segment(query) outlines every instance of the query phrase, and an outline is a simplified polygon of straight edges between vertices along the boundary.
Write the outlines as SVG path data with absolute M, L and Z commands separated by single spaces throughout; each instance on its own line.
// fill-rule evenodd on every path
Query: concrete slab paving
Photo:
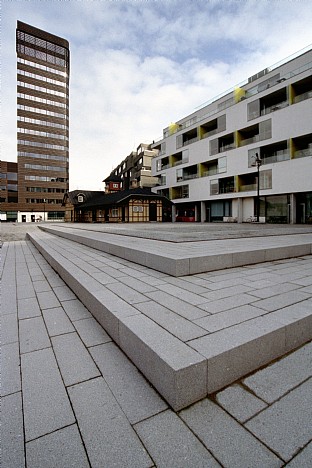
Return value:
M 309 392 L 307 385 L 312 373 L 310 364 L 311 298 L 272 312 L 263 311 L 266 318 L 264 329 L 270 326 L 284 329 L 284 344 L 288 341 L 293 349 L 282 353 L 270 367 L 252 371 L 251 375 L 240 380 L 180 412 L 171 410 L 158 392 L 113 342 L 100 343 L 103 329 L 90 312 L 77 298 L 61 301 L 57 308 L 38 308 L 52 347 L 19 355 L 18 349 L 20 337 L 2 347 L 7 353 L 6 365 L 2 367 L 2 382 L 10 382 L 0 390 L 5 390 L 1 416 L 5 423 L 1 425 L 2 459 L 6 467 L 25 467 L 24 452 L 28 468 L 42 465 L 42 460 L 52 466 L 150 466 L 241 466 L 280 466 L 303 467 L 312 465 L 312 431 L 308 414 Z M 299 285 L 298 291 L 312 296 L 312 292 L 304 290 L 310 284 L 312 257 L 308 256 L 270 262 L 184 277 L 183 282 L 201 287 L 196 290 L 184 289 L 205 298 L 206 291 L 224 293 L 232 280 L 238 279 L 237 287 L 243 290 L 246 285 L 256 291 L 279 283 L 276 278 L 283 275 L 288 283 Z M 17 316 L 16 278 L 28 282 L 26 271 L 36 266 L 36 275 L 30 277 L 33 285 L 38 281 L 47 281 L 51 289 L 64 286 L 64 282 L 30 242 L 23 241 L 4 243 L 0 250 L 1 294 L 1 316 L 13 314 L 17 323 L 35 317 Z M 54 356 L 53 340 L 77 329 L 82 344 L 100 375 L 66 388 Z M 83 251 L 75 246 L 67 258 L 80 254 L 86 263 L 95 262 L 92 266 L 116 279 L 130 277 L 134 269 L 138 273 L 132 277 L 164 294 L 157 286 L 167 284 L 182 288 L 184 283 L 166 281 L 167 275 L 83 246 Z M 259 389 L 273 389 L 280 388 L 273 401 L 265 402 Z M 152 301 L 145 290 L 141 292 L 148 300 L 130 308 L 139 317 L 143 312 L 137 308 Z M 223 329 L 217 332 L 206 332 L 208 337 L 232 327 L 231 322 L 225 322 Z M 165 327 L 165 305 L 160 304 L 163 315 L 161 327 Z M 275 283 L 265 280 L 266 274 L 275 276 Z M 36 353 L 48 353 L 50 357 L 44 356 L 34 360 Z M 125 283 L 128 287 L 139 285 L 127 279 Z M 2 297 L 11 298 L 4 303 L 10 307 L 3 309 Z M 240 353 L 240 364 L 244 367 L 244 352 Z M 269 339 L 262 346 L 273 349 Z M 67 401 L 65 410 L 56 402 Z M 192 232 L 199 238 L 203 235 L 192 228 Z M 188 346 L 190 342 L 185 334 L 183 343 Z M 207 317 L 216 317 L 224 311 L 211 315 L 206 312 Z M 257 319 L 245 317 L 245 324 Z M 287 435 L 287 430 L 293 423 L 295 428 Z M 261 271 L 264 277 L 257 282 L 257 276 Z M 183 319 L 191 325 L 197 320 Z M 240 307 L 257 307 L 255 303 Z M 22 375 L 18 370 L 22 358 Z M 25 362 L 24 358 L 31 358 L 34 362 Z M 290 275 L 296 275 L 293 281 L 289 281 Z M 297 277 L 297 272 L 304 272 L 303 276 Z M 190 378 L 190 387 L 196 383 Z M 143 233 L 148 236 L 148 230 L 143 229 Z M 238 395 L 237 386 L 243 390 Z M 245 359 L 250 357 L 246 350 Z
M 200 274 L 199 279 L 206 281 L 206 287 L 201 283 L 195 292 L 183 288 L 184 278 L 174 278 L 176 282 L 166 282 L 166 277 L 162 277 L 162 283 L 154 286 L 155 291 L 145 290 L 145 282 L 139 293 L 138 283 L 148 269 L 123 259 L 112 259 L 111 255 L 93 248 L 94 239 L 87 245 L 87 237 L 81 245 L 77 228 L 74 237 L 78 242 L 64 238 L 65 227 L 60 237 L 44 232 L 30 235 L 31 240 L 103 327 L 115 342 L 120 346 L 176 411 L 210 393 L 215 392 L 239 378 L 293 349 L 311 338 L 312 312 L 308 312 L 310 297 L 309 293 L 302 293 L 299 287 L 287 292 L 282 288 L 278 293 L 264 299 L 244 290 L 246 279 L 257 275 L 267 283 L 259 285 L 254 281 L 254 290 L 266 288 L 269 283 L 281 284 L 281 277 L 275 269 L 276 261 L 264 263 L 247 273 L 248 266 L 233 271 L 229 270 Z M 93 277 L 104 268 L 107 262 L 124 275 L 104 285 Z M 206 296 L 208 290 L 223 290 L 234 286 L 238 286 L 238 293 L 211 301 Z M 196 336 L 183 337 L 174 331 L 174 314 L 177 318 L 175 323 L 181 327 L 182 318 L 189 322 L 188 333 L 198 327 Z M 309 258 L 298 257 L 297 263 L 291 262 L 292 271 L 301 271 L 300 266 L 309 264 Z M 287 310 L 287 306 L 301 307 L 306 303 L 306 311 L 279 315 L 279 311 Z M 168 321 L 156 311 L 157 319 L 150 311 L 160 309 L 161 313 L 169 309 Z M 124 279 L 128 277 L 130 285 L 135 277 L 136 289 L 131 288 Z M 300 276 L 309 276 L 310 272 L 308 266 Z M 189 379 L 197 382 L 196 386 L 189 386 Z M 215 315 L 215 321 L 209 319 Z M 179 356 L 184 356 L 183 363 Z

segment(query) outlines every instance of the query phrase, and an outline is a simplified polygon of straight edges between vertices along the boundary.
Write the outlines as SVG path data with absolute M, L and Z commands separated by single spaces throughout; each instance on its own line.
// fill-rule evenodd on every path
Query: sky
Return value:
M 17 161 L 16 148 L 16 70 L 15 31 L 18 20 L 69 40 L 71 57 L 70 80 L 70 190 L 103 190 L 103 181 L 115 167 L 142 143 L 161 140 L 163 130 L 171 123 L 181 119 L 192 113 L 204 103 L 235 86 L 261 70 L 277 63 L 312 44 L 312 0 L 1 0 L 0 22 L 1 30 L 1 149 L 0 160 Z

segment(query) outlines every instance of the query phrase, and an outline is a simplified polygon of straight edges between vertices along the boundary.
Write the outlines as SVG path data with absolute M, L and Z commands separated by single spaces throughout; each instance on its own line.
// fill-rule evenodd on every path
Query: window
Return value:
M 77 199 L 78 201 L 78 203 L 83 203 L 84 199 L 84 196 L 82 195 L 78 195 Z
M 118 217 L 118 208 L 112 208 L 111 211 L 111 217 Z
M 119 184 L 117 183 L 113 183 L 113 188 L 119 188 Z
M 183 169 L 177 169 L 176 172 L 176 178 L 177 182 L 182 181 L 183 179 Z

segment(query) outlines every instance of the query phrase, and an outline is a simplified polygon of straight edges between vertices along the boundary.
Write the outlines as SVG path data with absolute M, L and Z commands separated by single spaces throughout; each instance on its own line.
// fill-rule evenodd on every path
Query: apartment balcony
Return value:
M 265 108 L 261 110 L 261 116 L 274 112 L 281 109 L 285 108 L 289 106 L 289 103 L 286 101 L 284 101 L 284 102 L 272 105 L 272 106 Z
M 240 192 L 244 192 L 255 191 L 257 190 L 257 184 L 245 184 L 247 185 L 242 185 L 240 186 L 238 191 Z
M 275 163 L 285 161 L 290 159 L 290 155 L 288 150 L 281 150 L 279 151 L 275 151 L 274 153 L 270 154 L 265 154 L 261 155 L 261 159 L 262 165 Z
M 295 96 L 294 101 L 294 103 L 302 102 L 302 101 L 312 98 L 312 91 L 308 91 L 310 92 L 307 92 L 297 96 Z
M 303 150 L 298 150 L 294 152 L 294 157 L 295 159 L 300 158 L 312 156 L 312 146 L 311 148 L 301 149 Z

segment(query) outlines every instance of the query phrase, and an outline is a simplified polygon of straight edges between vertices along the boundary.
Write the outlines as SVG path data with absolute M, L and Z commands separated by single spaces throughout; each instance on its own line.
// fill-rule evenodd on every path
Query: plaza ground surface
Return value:
M 312 466 L 312 429 L 311 425 L 312 363 L 312 254 L 303 253 L 291 257 L 289 250 L 311 246 L 312 226 L 146 224 L 142 225 L 85 225 L 43 224 L 52 231 L 41 231 L 36 224 L 1 224 L 1 318 L 2 324 L 1 423 L 2 466 L 9 467 L 163 467 L 196 467 L 221 466 L 236 467 Z M 274 254 L 282 243 L 289 258 L 281 258 L 259 263 L 247 262 L 235 267 L 174 276 L 163 271 L 170 263 L 155 269 L 126 259 L 128 244 L 133 257 L 140 249 L 146 253 L 145 263 L 168 253 L 171 262 L 214 252 L 218 241 L 229 255 L 245 256 L 246 250 L 240 247 L 242 239 L 256 249 Z M 180 388 L 171 388 L 171 376 L 190 349 L 208 363 L 208 380 L 219 388 L 192 403 L 174 411 L 171 396 Z M 111 315 L 108 334 L 93 316 L 102 312 L 97 301 L 96 311 L 85 306 L 101 293 L 101 303 Z M 188 388 L 187 397 L 198 384 L 189 372 L 184 379 L 178 381 Z M 94 296 L 79 291 L 78 280 L 83 288 L 94 290 Z M 107 252 L 114 244 L 118 249 L 118 256 Z M 259 355 L 267 363 L 255 369 Z M 104 250 L 96 250 L 86 242 L 89 237 L 93 243 Z M 75 233 L 84 244 L 70 240 Z M 179 352 L 174 362 L 169 361 L 177 348 Z M 236 377 L 237 366 L 244 374 Z M 263 334 L 253 334 L 261 327 Z M 160 380 L 170 385 L 168 391 Z M 216 351 L 209 355 L 213 343 Z M 140 324 L 137 330 L 131 320 Z M 33 237 L 25 239 L 26 231 Z

